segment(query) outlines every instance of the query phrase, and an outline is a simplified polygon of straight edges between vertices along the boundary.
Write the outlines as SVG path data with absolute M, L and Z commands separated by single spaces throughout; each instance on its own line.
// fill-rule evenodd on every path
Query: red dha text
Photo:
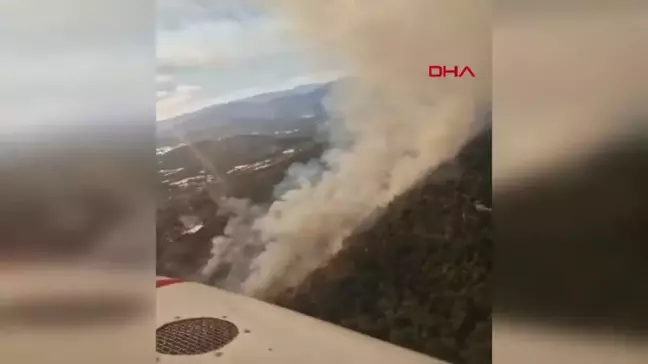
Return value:
M 465 66 L 461 69 L 456 65 L 450 68 L 444 65 L 430 65 L 429 68 L 429 77 L 434 78 L 446 78 L 449 73 L 455 77 L 453 78 L 461 78 L 468 75 L 473 78 L 476 76 L 469 66 Z

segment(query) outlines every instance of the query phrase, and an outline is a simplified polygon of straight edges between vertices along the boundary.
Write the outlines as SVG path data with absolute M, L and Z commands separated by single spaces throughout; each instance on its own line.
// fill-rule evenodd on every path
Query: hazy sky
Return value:
M 24 0 L 3 0 L 0 13 L 0 101 L 0 137 L 15 140 L 53 133 L 65 133 L 83 126 L 114 129 L 115 125 L 148 124 L 153 116 L 152 99 L 153 58 L 154 46 L 152 40 L 154 24 L 151 14 L 154 8 L 145 2 L 124 0 L 62 0 L 52 1 Z
M 259 92 L 266 89 L 280 88 L 284 85 L 307 82 L 310 77 L 329 77 L 330 69 L 323 69 L 319 61 L 316 68 L 313 54 L 308 54 L 297 40 L 290 23 L 263 9 L 252 0 L 158 0 L 157 17 L 157 116 L 159 120 L 221 101 Z

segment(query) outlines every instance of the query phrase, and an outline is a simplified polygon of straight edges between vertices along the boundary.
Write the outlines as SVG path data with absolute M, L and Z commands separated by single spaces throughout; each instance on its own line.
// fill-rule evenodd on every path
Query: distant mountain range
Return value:
M 315 132 L 318 123 L 327 119 L 328 115 L 322 103 L 335 81 L 324 82 L 297 86 L 291 89 L 265 93 L 227 103 L 217 104 L 192 112 L 158 122 L 157 127 L 158 146 L 176 145 L 178 141 L 187 142 L 195 142 L 216 137 L 224 137 L 245 134 L 279 134 L 294 133 L 302 135 L 311 135 Z

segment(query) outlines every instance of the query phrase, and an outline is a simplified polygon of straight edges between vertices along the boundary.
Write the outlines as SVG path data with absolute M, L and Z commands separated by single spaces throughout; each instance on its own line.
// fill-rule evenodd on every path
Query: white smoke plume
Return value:
M 219 210 L 217 214 L 228 217 L 228 222 L 224 230 L 224 236 L 215 237 L 212 241 L 212 257 L 203 269 L 202 274 L 210 280 L 217 280 L 220 287 L 234 291 L 238 291 L 242 282 L 249 276 L 252 261 L 260 252 L 263 248 L 263 242 L 259 237 L 257 231 L 250 228 L 255 221 L 265 215 L 267 209 L 253 204 L 248 200 L 233 198 L 220 198 L 218 202 Z
M 215 238 L 215 250 L 220 245 L 263 246 L 263 251 L 253 261 L 247 276 L 238 287 L 227 287 L 257 297 L 269 297 L 301 282 L 311 272 L 324 264 L 342 248 L 343 240 L 377 210 L 408 189 L 433 169 L 454 156 L 475 130 L 475 121 L 487 111 L 490 101 L 490 51 L 491 45 L 490 2 L 486 0 L 344 0 L 322 1 L 284 0 L 275 8 L 297 21 L 302 36 L 312 44 L 337 55 L 346 61 L 353 78 L 343 100 L 337 99 L 337 105 L 344 108 L 344 127 L 352 141 L 349 147 L 328 151 L 320 162 L 291 168 L 287 179 L 274 190 L 283 194 L 251 225 L 237 217 L 230 221 L 224 237 Z M 428 78 L 428 65 L 470 66 L 476 78 Z M 217 255 L 212 260 L 222 262 L 224 257 Z

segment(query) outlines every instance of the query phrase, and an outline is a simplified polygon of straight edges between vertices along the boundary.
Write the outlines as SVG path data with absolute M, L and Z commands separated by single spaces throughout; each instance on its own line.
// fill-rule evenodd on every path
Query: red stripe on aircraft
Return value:
M 156 280 L 156 288 L 158 288 L 166 286 L 173 284 L 185 282 L 183 280 L 179 279 L 162 279 L 160 280 Z

